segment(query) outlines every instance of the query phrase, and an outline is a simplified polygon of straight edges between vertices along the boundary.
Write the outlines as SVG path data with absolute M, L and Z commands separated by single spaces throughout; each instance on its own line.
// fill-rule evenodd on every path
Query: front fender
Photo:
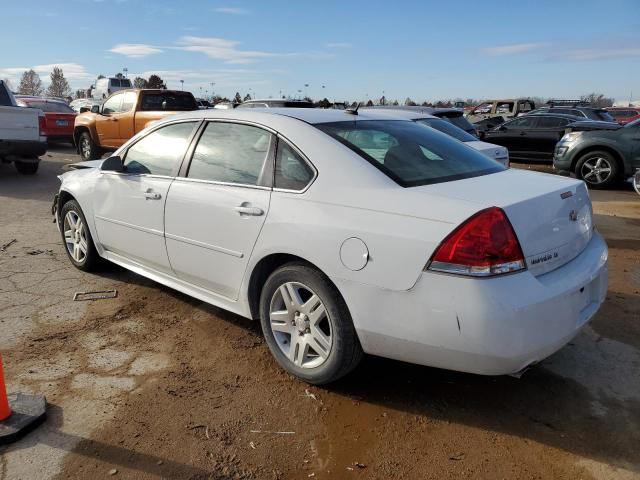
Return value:
M 58 223 L 60 222 L 59 213 L 68 199 L 72 198 L 76 200 L 80 206 L 84 215 L 97 251 L 101 256 L 104 251 L 99 241 L 95 224 L 93 204 L 93 199 L 94 187 L 97 175 L 100 175 L 100 170 L 93 168 L 87 168 L 69 171 L 59 176 L 61 180 L 61 185 L 58 194 L 57 219 Z

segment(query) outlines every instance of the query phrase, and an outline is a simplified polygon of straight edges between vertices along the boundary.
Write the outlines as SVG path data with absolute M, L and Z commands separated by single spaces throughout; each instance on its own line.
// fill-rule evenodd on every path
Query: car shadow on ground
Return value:
M 143 472 L 161 478 L 209 478 L 210 472 L 193 466 L 173 461 L 169 459 L 139 452 L 134 450 L 68 433 L 62 431 L 64 423 L 64 414 L 63 409 L 54 404 L 47 404 L 47 416 L 45 424 L 39 427 L 38 433 L 30 433 L 20 442 L 0 448 L 0 454 L 23 449 L 30 449 L 38 445 L 44 445 L 56 449 L 62 449 L 69 452 L 81 453 L 91 459 L 98 460 L 108 459 L 109 463 L 122 469 L 129 469 Z M 99 472 L 86 472 L 87 478 Z

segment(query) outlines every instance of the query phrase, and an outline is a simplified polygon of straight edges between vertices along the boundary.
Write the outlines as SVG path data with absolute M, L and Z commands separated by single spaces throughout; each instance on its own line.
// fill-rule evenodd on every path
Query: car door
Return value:
M 484 140 L 488 142 L 497 144 L 506 147 L 509 151 L 511 157 L 517 157 L 516 153 L 521 151 L 522 137 L 525 134 L 523 128 L 532 122 L 526 121 L 526 117 L 522 117 L 505 123 L 485 134 Z
M 98 135 L 99 143 L 102 146 L 116 148 L 120 146 L 119 140 L 120 136 L 119 127 L 119 120 L 118 116 L 121 112 L 123 98 L 123 94 L 119 93 L 112 96 L 107 99 L 100 110 L 100 114 L 96 115 L 96 131 Z
M 528 150 L 531 158 L 542 160 L 552 160 L 556 144 L 564 134 L 564 131 L 570 121 L 565 118 L 549 116 L 538 116 L 535 126 L 527 132 L 527 142 L 525 146 Z
M 131 145 L 123 154 L 124 172 L 102 171 L 93 192 L 95 222 L 99 243 L 109 252 L 154 270 L 167 274 L 171 273 L 164 240 L 164 213 L 165 203 L 170 185 L 178 171 L 197 124 L 194 120 L 171 124 L 158 128 Z
M 165 233 L 168 256 L 175 275 L 182 280 L 233 300 L 237 299 L 245 269 L 269 209 L 272 183 L 275 135 L 261 127 L 229 121 L 211 121 L 204 125 L 192 153 L 188 168 L 172 183 L 165 210 Z
M 123 99 L 119 114 L 113 114 L 117 121 L 119 134 L 118 137 L 118 146 L 122 145 L 131 138 L 132 138 L 135 132 L 134 125 L 134 119 L 135 117 L 134 112 L 138 98 L 136 91 L 126 91 L 121 94 Z

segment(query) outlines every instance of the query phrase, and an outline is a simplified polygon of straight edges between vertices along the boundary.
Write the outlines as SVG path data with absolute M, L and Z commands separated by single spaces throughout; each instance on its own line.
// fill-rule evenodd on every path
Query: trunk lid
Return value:
M 511 222 L 522 248 L 528 269 L 535 275 L 541 275 L 561 266 L 570 261 L 582 252 L 592 237 L 593 231 L 592 208 L 585 182 L 552 175 L 511 169 L 500 173 L 417 188 L 439 196 L 458 199 L 476 203 L 481 209 L 493 206 L 502 208 Z

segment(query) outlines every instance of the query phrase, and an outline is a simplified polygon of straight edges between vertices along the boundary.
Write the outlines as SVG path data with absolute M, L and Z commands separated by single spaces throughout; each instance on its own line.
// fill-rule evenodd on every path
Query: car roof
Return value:
M 533 116 L 538 117 L 542 116 L 547 117 L 564 118 L 579 121 L 584 120 L 584 118 L 579 116 L 575 115 L 560 113 L 547 112 L 537 111 L 533 111 L 526 115 L 519 117 L 515 118 L 523 118 L 527 116 Z
M 366 107 L 358 110 L 358 112 L 367 112 L 372 111 L 382 115 L 386 114 L 388 117 L 407 119 L 412 120 L 423 119 L 430 118 L 435 119 L 439 118 L 423 110 L 415 110 L 386 108 L 382 109 L 373 107 Z
M 213 118 L 225 118 L 241 120 L 268 122 L 269 118 L 288 117 L 310 124 L 330 123 L 344 121 L 387 120 L 412 121 L 389 112 L 376 111 L 375 109 L 359 109 L 357 114 L 349 113 L 349 110 L 308 108 L 253 108 L 251 109 L 218 109 L 196 110 L 181 113 L 167 118 L 169 120 L 179 118 L 202 119 Z

